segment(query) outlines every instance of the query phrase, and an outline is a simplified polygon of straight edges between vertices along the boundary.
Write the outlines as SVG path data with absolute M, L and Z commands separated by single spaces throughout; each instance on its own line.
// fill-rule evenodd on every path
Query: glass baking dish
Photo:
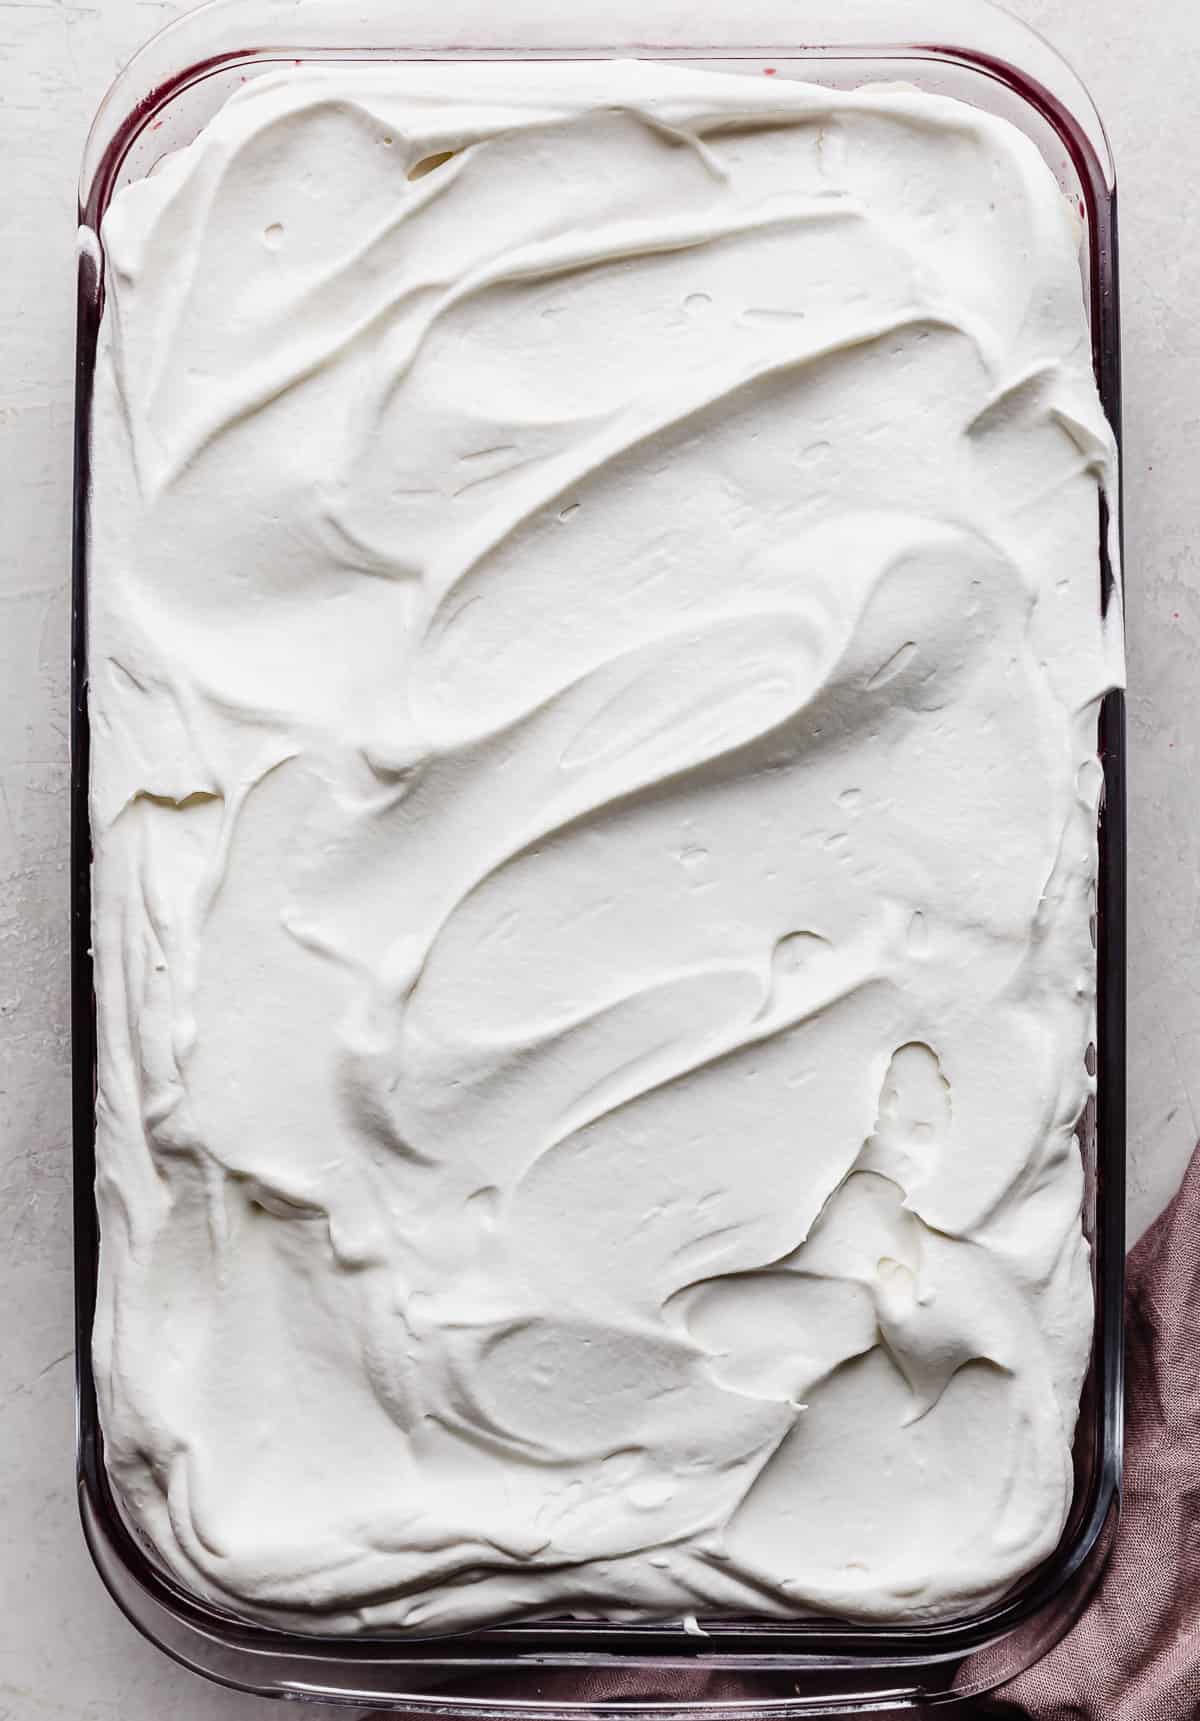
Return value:
M 1041 38 L 985 0 L 875 0 L 745 0 L 737 7 L 679 7 L 670 0 L 591 0 L 551 15 L 535 1 L 440 0 L 426 24 L 375 0 L 216 0 L 164 30 L 134 58 L 102 102 L 86 146 L 80 189 L 72 650 L 72 902 L 78 1489 L 85 1536 L 104 1582 L 135 1626 L 181 1663 L 224 1684 L 256 1693 L 487 1720 L 630 1712 L 713 1717 L 840 1714 L 935 1705 L 994 1689 L 1061 1638 L 1085 1601 L 1110 1544 L 1119 1491 L 1123 1355 L 1125 931 L 1124 711 L 1122 694 L 1109 694 L 1101 710 L 1099 744 L 1106 779 L 1099 833 L 1097 1093 L 1078 1130 L 1085 1171 L 1084 1223 L 1091 1245 L 1097 1323 L 1075 1444 L 1076 1496 L 1058 1551 L 1002 1602 L 972 1617 L 916 1626 L 705 1618 L 701 1634 L 678 1625 L 632 1626 L 550 1621 L 432 1639 L 316 1637 L 245 1623 L 180 1587 L 123 1521 L 107 1482 L 90 1357 L 99 1253 L 94 1187 L 95 1009 L 91 966 L 87 611 L 90 394 L 105 282 L 100 223 L 114 191 L 149 172 L 158 156 L 191 140 L 238 83 L 279 64 L 320 60 L 582 59 L 633 55 L 848 87 L 881 78 L 960 98 L 1010 119 L 1032 138 L 1085 221 L 1085 286 L 1101 400 L 1120 438 L 1120 396 L 1115 177 L 1102 127 L 1085 88 Z M 1097 532 L 1100 600 L 1106 607 L 1115 585 L 1103 502 Z

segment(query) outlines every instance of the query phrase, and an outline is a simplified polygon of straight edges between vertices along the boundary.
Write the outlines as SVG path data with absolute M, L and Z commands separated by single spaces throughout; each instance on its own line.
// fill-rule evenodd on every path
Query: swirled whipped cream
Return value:
M 993 1599 L 1054 1548 L 1072 1498 L 1072 1438 L 1092 1324 L 1077 1126 L 1092 1088 L 1097 702 L 1122 677 L 1118 604 L 1101 617 L 1096 522 L 1115 456 L 1094 386 L 1079 267 L 1080 223 L 1028 139 L 957 102 L 884 86 L 851 93 L 654 63 L 296 68 L 249 82 L 193 143 L 114 199 L 103 229 L 108 285 L 95 390 L 90 626 L 101 1283 L 94 1342 L 108 1468 L 125 1510 L 182 1580 L 241 1613 L 325 1629 L 438 1632 L 527 1613 L 658 1619 L 707 1613 L 937 1618 Z

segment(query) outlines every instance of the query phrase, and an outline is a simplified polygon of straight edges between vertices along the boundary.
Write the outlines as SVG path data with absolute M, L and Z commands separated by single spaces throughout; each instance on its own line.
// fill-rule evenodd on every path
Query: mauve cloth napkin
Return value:
M 1127 1287 L 1127 1424 L 1122 1513 L 1115 1544 L 1097 1592 L 1070 1634 L 1038 1663 L 1003 1689 L 984 1712 L 997 1716 L 1031 1716 L 1037 1721 L 1195 1721 L 1200 1714 L 1200 1147 L 1177 1196 L 1129 1255 Z
M 1127 1285 L 1127 1422 L 1122 1513 L 1114 1546 L 1096 1593 L 1070 1633 L 1041 1660 L 987 1701 L 929 1712 L 932 1717 L 1033 1721 L 1200 1721 L 1200 1147 L 1176 1197 L 1129 1255 Z M 629 1716 L 653 1716 L 653 1705 L 672 1699 L 750 1703 L 779 1695 L 778 1687 L 752 1675 L 682 1672 L 668 1682 L 653 1672 L 597 1677 L 565 1670 L 546 1670 L 536 1692 L 510 1678 L 480 1679 L 472 1695 L 580 1702 L 601 1697 L 629 1705 Z

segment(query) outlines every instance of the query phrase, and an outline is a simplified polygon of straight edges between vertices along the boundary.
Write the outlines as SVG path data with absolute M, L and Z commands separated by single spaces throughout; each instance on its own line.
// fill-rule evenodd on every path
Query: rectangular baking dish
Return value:
M 72 652 L 72 922 L 78 1490 L 85 1535 L 100 1573 L 121 1608 L 145 1635 L 190 1669 L 247 1692 L 486 1720 L 652 1711 L 670 1717 L 843 1714 L 934 1705 L 996 1688 L 1063 1636 L 1086 1599 L 1110 1544 L 1119 1491 L 1123 1357 L 1125 930 L 1124 707 L 1120 692 L 1106 697 L 1099 722 L 1105 789 L 1099 832 L 1097 1094 L 1079 1128 L 1096 1308 L 1095 1338 L 1075 1443 L 1076 1495 L 1056 1554 L 1002 1602 L 969 1618 L 912 1627 L 706 1618 L 702 1635 L 675 1627 L 540 1622 L 436 1639 L 334 1638 L 285 1632 L 240 1621 L 179 1586 L 127 1527 L 108 1488 L 90 1357 L 99 1254 L 94 1188 L 95 1008 L 91 966 L 87 612 L 90 395 L 105 281 L 100 222 L 115 190 L 147 173 L 160 155 L 191 140 L 239 82 L 281 64 L 321 60 L 440 60 L 648 57 L 847 87 L 884 78 L 963 99 L 1011 120 L 1032 138 L 1085 221 L 1085 285 L 1099 388 L 1108 417 L 1121 436 L 1115 178 L 1101 123 L 1080 81 L 1039 37 L 985 0 L 909 0 L 906 40 L 894 39 L 898 8 L 884 0 L 788 5 L 781 0 L 682 9 L 671 0 L 590 0 L 553 19 L 532 0 L 494 7 L 481 0 L 442 0 L 423 20 L 412 7 L 402 22 L 383 0 L 214 0 L 155 37 L 121 74 L 99 110 L 86 148 L 80 191 Z M 1099 602 L 1106 607 L 1115 589 L 1104 503 L 1098 521 Z

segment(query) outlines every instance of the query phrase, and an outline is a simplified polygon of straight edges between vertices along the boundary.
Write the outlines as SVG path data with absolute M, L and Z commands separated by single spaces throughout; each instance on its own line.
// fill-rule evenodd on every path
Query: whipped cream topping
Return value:
M 1077 1127 L 1092 1088 L 1097 701 L 1122 678 L 1118 602 L 1101 618 L 1096 522 L 1115 456 L 1094 386 L 1079 269 L 1080 224 L 1032 144 L 1007 124 L 954 102 L 883 85 L 851 93 L 678 66 L 598 64 L 310 67 L 256 77 L 188 147 L 115 198 L 103 228 L 108 287 L 96 380 L 90 626 L 101 1280 L 94 1348 L 108 1467 L 126 1512 L 183 1581 L 241 1613 L 323 1629 L 437 1632 L 522 1614 L 945 1617 L 994 1598 L 1053 1549 L 1072 1498 L 1071 1443 L 1092 1325 Z

